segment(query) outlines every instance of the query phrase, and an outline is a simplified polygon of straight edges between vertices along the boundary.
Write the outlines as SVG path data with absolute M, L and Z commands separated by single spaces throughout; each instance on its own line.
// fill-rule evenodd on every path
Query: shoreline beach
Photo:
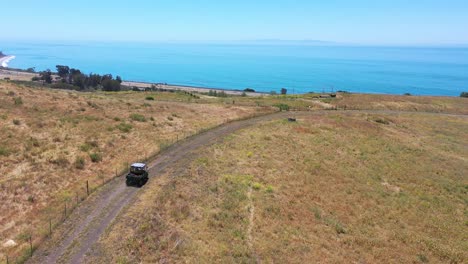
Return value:
M 8 63 L 12 60 L 15 59 L 15 56 L 7 55 L 8 56 L 0 57 L 0 65 L 3 67 L 8 67 Z

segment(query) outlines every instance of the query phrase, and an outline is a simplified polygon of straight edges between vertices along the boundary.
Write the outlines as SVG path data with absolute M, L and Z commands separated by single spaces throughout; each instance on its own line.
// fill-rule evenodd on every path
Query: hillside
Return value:
M 323 263 L 463 263 L 468 257 L 465 231 L 467 222 L 468 150 L 468 117 L 422 113 L 345 112 L 322 112 L 297 113 L 298 123 L 293 123 L 282 120 L 267 122 L 244 130 L 226 138 L 223 142 L 202 150 L 189 161 L 183 161 L 163 176 L 156 178 L 142 191 L 137 202 L 120 217 L 99 242 L 100 253 L 88 258 L 88 263 L 155 263 L 159 262 L 208 263 L 301 263 L 305 260 Z
M 125 171 L 130 163 L 147 159 L 173 142 L 197 133 L 205 129 L 236 119 L 273 111 L 273 108 L 229 105 L 207 100 L 202 101 L 189 93 L 138 93 L 134 92 L 120 93 L 82 93 L 47 89 L 21 85 L 0 81 L 0 197 L 2 201 L 0 208 L 0 260 L 4 260 L 7 253 L 11 258 L 28 253 L 28 240 L 31 235 L 35 246 L 49 233 L 49 223 L 53 227 L 61 223 L 74 207 L 87 196 L 86 186 L 87 182 L 91 192 L 115 176 Z M 2 245 L 12 239 L 18 246 L 9 248 Z

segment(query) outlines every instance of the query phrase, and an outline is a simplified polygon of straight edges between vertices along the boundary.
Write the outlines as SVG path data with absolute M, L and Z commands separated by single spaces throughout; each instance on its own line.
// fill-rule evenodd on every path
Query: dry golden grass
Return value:
M 305 261 L 325 263 L 412 263 L 427 262 L 462 263 L 468 259 L 467 229 L 468 147 L 468 117 L 413 113 L 397 114 L 370 114 L 355 112 L 328 112 L 324 114 L 301 115 L 297 123 L 282 121 L 269 122 L 239 132 L 220 143 L 201 151 L 196 159 L 174 166 L 180 168 L 150 182 L 137 201 L 111 228 L 99 243 L 105 254 L 99 258 L 93 258 L 90 262 L 147 263 L 165 262 L 204 263 L 252 263 L 260 261 L 268 263 L 301 263 Z
M 68 211 L 86 196 L 86 181 L 89 181 L 91 188 L 96 188 L 127 168 L 129 163 L 142 160 L 156 153 L 170 142 L 196 133 L 201 130 L 221 124 L 227 121 L 265 112 L 272 112 L 271 108 L 233 106 L 216 103 L 200 103 L 189 95 L 182 93 L 80 93 L 27 87 L 7 82 L 0 81 L 0 201 L 0 262 L 4 261 L 6 252 L 13 257 L 26 246 L 26 240 L 31 233 L 36 241 L 48 233 L 50 217 L 53 225 L 59 223 L 64 213 L 66 202 Z M 9 249 L 2 247 L 5 240 L 12 239 L 20 245 Z M 148 96 L 152 96 L 155 100 L 144 100 Z
M 375 110 L 385 110 L 408 111 L 431 112 L 439 113 L 462 114 L 468 114 L 468 98 L 433 96 L 415 96 L 393 95 L 363 94 L 348 94 L 340 93 L 337 100 L 329 100 L 332 105 L 336 106 L 340 109 Z

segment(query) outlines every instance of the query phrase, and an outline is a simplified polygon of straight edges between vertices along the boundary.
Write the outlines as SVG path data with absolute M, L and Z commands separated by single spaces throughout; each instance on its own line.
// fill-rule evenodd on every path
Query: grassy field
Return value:
M 467 229 L 468 223 L 467 197 L 468 185 L 468 117 L 418 113 L 394 114 L 328 111 L 298 115 L 298 123 L 292 123 L 282 120 L 262 124 L 239 132 L 227 138 L 221 143 L 200 151 L 194 159 L 177 164 L 178 169 L 152 180 L 139 196 L 138 201 L 119 218 L 99 244 L 105 255 L 89 259 L 89 263 L 155 263 L 159 262 L 208 263 L 301 263 L 305 261 L 325 263 L 462 263 L 468 259 Z
M 0 201 L 0 262 L 4 261 L 6 252 L 11 257 L 18 256 L 19 252 L 25 252 L 31 235 L 35 244 L 49 232 L 49 224 L 56 225 L 65 217 L 68 211 L 86 197 L 86 184 L 88 180 L 91 191 L 127 168 L 129 163 L 146 159 L 174 141 L 197 133 L 202 130 L 236 119 L 274 111 L 271 107 L 239 106 L 220 103 L 215 100 L 202 100 L 186 93 L 141 93 L 133 92 L 111 93 L 82 93 L 39 88 L 28 84 L 20 85 L 0 80 Z M 8 249 L 3 244 L 10 239 L 19 245 Z

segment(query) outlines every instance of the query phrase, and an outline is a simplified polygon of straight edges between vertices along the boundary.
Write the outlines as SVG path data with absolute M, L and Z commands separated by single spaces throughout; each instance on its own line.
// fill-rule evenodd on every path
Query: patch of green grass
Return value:
M 74 164 L 75 168 L 81 170 L 83 170 L 85 167 L 85 159 L 82 157 L 76 157 Z
M 278 104 L 273 105 L 278 108 L 279 108 L 280 111 L 288 111 L 290 110 L 290 106 L 286 104 L 282 103 Z
M 146 120 L 145 116 L 142 116 L 144 115 L 133 113 L 135 114 L 131 114 L 130 117 L 131 120 L 139 122 L 146 122 Z
M 97 163 L 101 161 L 102 161 L 102 154 L 98 153 L 90 153 L 89 156 L 91 160 L 93 163 Z
M 128 124 L 123 122 L 116 126 L 121 132 L 128 133 L 132 130 L 133 126 L 130 124 Z
M 9 156 L 10 152 L 6 147 L 0 146 L 0 156 Z
M 23 105 L 23 101 L 21 97 L 16 97 L 12 99 L 14 100 L 14 103 L 16 105 Z

